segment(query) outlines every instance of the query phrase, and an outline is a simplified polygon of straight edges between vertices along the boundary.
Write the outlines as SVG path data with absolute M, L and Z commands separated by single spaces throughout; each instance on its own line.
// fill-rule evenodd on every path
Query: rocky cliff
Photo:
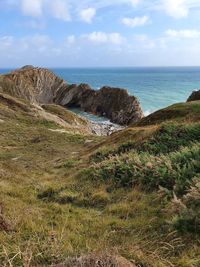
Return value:
M 14 71 L 8 74 L 0 76 L 0 92 L 6 93 L 15 97 L 18 97 L 29 101 L 32 103 L 44 103 L 46 104 L 53 103 L 54 97 L 56 96 L 56 92 L 60 89 L 66 87 L 66 83 L 49 70 L 41 68 L 36 68 L 29 66 L 24 67 Z
M 200 100 L 200 90 L 196 91 L 193 91 L 189 98 L 188 97 L 187 102 L 196 101 L 196 100 Z
M 89 85 L 85 84 L 77 85 L 71 85 L 66 89 L 62 92 L 62 87 L 58 92 L 55 102 L 64 106 L 71 107 L 79 107 L 81 110 L 95 114 L 100 116 L 104 116 L 108 118 L 113 122 L 118 124 L 125 125 L 135 122 L 142 118 L 143 114 L 139 102 L 136 97 L 129 95 L 125 89 L 108 87 L 103 87 L 99 90 L 95 90 L 91 89 Z
M 143 115 L 139 102 L 136 97 L 130 96 L 125 89 L 107 87 L 103 87 L 97 91 L 92 89 L 89 85 L 85 84 L 75 85 L 76 84 L 69 85 L 63 80 L 47 69 L 39 68 L 35 68 L 31 66 L 26 66 L 22 68 L 5 75 L 0 75 L 0 91 L 29 101 L 32 103 L 41 104 L 49 104 L 53 103 L 68 107 L 77 107 L 84 111 L 109 118 L 112 122 L 123 125 L 127 125 L 135 122 L 141 119 Z

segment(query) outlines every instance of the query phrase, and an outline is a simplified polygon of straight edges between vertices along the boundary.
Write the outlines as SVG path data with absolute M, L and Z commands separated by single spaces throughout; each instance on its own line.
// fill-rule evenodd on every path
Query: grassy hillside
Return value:
M 95 253 L 120 255 L 142 267 L 200 267 L 200 126 L 200 102 L 194 102 L 176 105 L 145 118 L 138 124 L 130 127 L 107 138 L 89 134 L 85 128 L 85 121 L 79 121 L 77 130 L 77 118 L 60 107 L 47 105 L 43 107 L 48 114 L 52 114 L 69 123 L 65 125 L 46 119 L 41 112 L 36 112 L 26 103 L 3 95 L 0 99 L 0 239 L 1 243 L 0 252 L 0 266 L 48 266 L 61 262 L 70 257 Z M 74 125 L 72 130 L 70 124 Z
M 181 103 L 175 104 L 164 109 L 158 111 L 142 119 L 138 124 L 139 126 L 144 125 L 150 125 L 162 123 L 162 122 L 167 121 L 187 122 L 192 121 L 192 122 L 197 121 L 199 121 L 200 117 L 200 112 L 199 99 L 198 101 L 194 101 L 185 103 Z

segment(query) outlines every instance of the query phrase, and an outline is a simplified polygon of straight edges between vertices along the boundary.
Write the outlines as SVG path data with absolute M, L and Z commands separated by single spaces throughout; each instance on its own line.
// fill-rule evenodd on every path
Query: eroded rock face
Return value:
M 22 68 L 5 75 L 0 75 L 0 92 L 3 92 L 15 97 L 18 97 L 30 101 L 31 103 L 40 104 L 38 103 L 48 104 L 53 103 L 55 97 L 58 90 L 62 88 L 66 88 L 66 83 L 49 70 L 41 68 L 35 68 L 30 66 L 26 66 Z
M 97 115 L 102 116 L 109 118 L 111 122 L 116 123 L 122 125 L 127 125 L 133 123 L 137 121 L 143 117 L 143 114 L 139 102 L 136 97 L 129 95 L 125 89 L 108 87 L 103 87 L 99 90 L 95 90 L 91 89 L 89 85 L 85 84 L 77 85 L 72 85 L 68 86 L 67 90 L 62 91 L 62 89 L 58 92 L 55 102 L 64 106 L 71 107 L 78 107 L 82 110 L 86 112 L 90 112 Z
M 63 80 L 47 69 L 33 67 L 29 65 L 5 75 L 0 75 L 0 91 L 29 101 L 36 104 L 49 104 L 53 103 L 68 107 L 79 107 L 82 111 L 90 112 L 96 115 L 104 116 L 110 119 L 114 123 L 122 125 L 128 125 L 141 119 L 143 115 L 139 102 L 136 97 L 130 96 L 126 90 L 119 88 L 103 87 L 97 91 L 92 89 L 89 85 L 85 84 L 75 85 L 76 84 L 69 85 Z
M 189 98 L 188 97 L 187 102 L 195 101 L 200 100 L 200 90 L 196 90 L 198 91 L 193 91 Z

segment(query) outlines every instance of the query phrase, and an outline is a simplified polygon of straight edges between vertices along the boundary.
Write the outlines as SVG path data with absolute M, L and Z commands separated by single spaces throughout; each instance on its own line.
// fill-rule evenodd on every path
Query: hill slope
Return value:
M 195 102 L 179 104 L 158 112 L 127 128 L 108 137 L 99 137 L 91 134 L 87 127 L 87 123 L 61 107 L 50 105 L 39 107 L 5 94 L 0 94 L 0 235 L 1 247 L 0 260 L 1 266 L 62 266 L 93 266 L 98 261 L 107 266 L 126 267 L 130 266 L 161 267 L 175 266 L 182 267 L 200 267 L 200 246 L 199 242 L 200 230 L 200 163 L 200 102 Z

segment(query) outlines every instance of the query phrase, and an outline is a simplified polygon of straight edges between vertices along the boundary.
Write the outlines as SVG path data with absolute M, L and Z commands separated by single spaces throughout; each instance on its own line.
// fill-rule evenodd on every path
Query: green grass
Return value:
M 1 152 L 0 155 L 0 160 L 3 160 L 14 159 L 17 155 L 11 152 Z
M 0 265 L 13 267 L 30 266 L 47 266 L 64 261 L 67 257 L 87 254 L 93 252 L 114 252 L 134 261 L 137 266 L 158 267 L 176 266 L 181 267 L 199 267 L 200 263 L 199 236 L 198 230 L 199 216 L 199 190 L 200 156 L 199 131 L 200 127 L 198 122 L 188 124 L 166 123 L 154 129 L 142 127 L 127 129 L 108 138 L 69 133 L 60 133 L 49 129 L 59 129 L 58 125 L 50 123 L 23 111 L 18 107 L 15 112 L 10 107 L 0 103 L 0 115 L 4 121 L 0 126 L 0 205 L 3 209 L 0 213 L 0 217 L 9 225 L 9 229 L 0 230 Z M 52 113 L 62 112 L 60 108 L 54 107 Z M 173 190 L 179 200 L 173 197 Z M 87 140 L 92 140 L 88 145 Z
M 140 126 L 147 125 L 151 125 L 158 124 L 162 123 L 166 121 L 187 122 L 192 122 L 199 121 L 200 117 L 200 101 L 193 101 L 191 102 L 175 104 L 164 109 L 158 111 L 144 118 L 138 123 L 136 125 Z
M 87 125 L 87 121 L 83 118 L 76 115 L 72 112 L 66 109 L 56 105 L 52 105 L 48 104 L 50 105 L 42 105 L 43 108 L 47 111 L 53 114 L 57 115 L 65 121 L 69 123 L 70 124 L 74 123 L 77 124 L 83 125 Z
M 200 141 L 200 123 L 188 124 L 165 123 L 157 130 L 154 133 L 144 140 L 140 142 L 131 141 L 124 143 L 120 144 L 117 148 L 111 149 L 107 148 L 101 149 L 91 155 L 90 158 L 92 162 L 100 162 L 111 157 L 124 154 L 130 151 L 145 152 L 155 155 L 164 154 L 176 151 L 181 147 L 186 147 Z
M 168 200 L 172 199 L 174 193 L 180 198 L 177 202 L 179 210 L 179 215 L 175 214 L 171 224 L 182 233 L 190 232 L 196 235 L 200 235 L 200 215 L 199 210 L 200 190 L 198 181 L 192 188 L 193 181 L 199 180 L 200 168 L 200 123 L 181 124 L 169 122 L 163 125 L 152 135 L 146 140 L 141 143 L 133 142 L 124 143 L 113 150 L 104 149 L 97 152 L 90 156 L 92 165 L 87 171 L 85 170 L 79 175 L 82 177 L 87 177 L 93 181 L 101 181 L 110 185 L 111 190 L 121 187 L 128 188 L 138 186 L 146 191 L 152 191 L 162 189 Z M 191 192 L 190 198 L 190 202 L 186 202 L 189 192 Z
M 120 157 L 116 156 L 93 166 L 89 171 L 89 175 L 91 179 L 108 181 L 112 180 L 117 186 L 130 187 L 138 185 L 142 186 L 145 190 L 156 190 L 160 186 L 164 187 L 172 191 L 175 187 L 175 192 L 179 194 L 184 193 L 186 189 L 193 177 L 200 172 L 200 144 L 196 144 L 190 147 L 183 148 L 176 152 L 172 152 L 166 155 L 162 155 L 156 156 L 152 155 L 147 152 L 135 152 L 124 155 Z

